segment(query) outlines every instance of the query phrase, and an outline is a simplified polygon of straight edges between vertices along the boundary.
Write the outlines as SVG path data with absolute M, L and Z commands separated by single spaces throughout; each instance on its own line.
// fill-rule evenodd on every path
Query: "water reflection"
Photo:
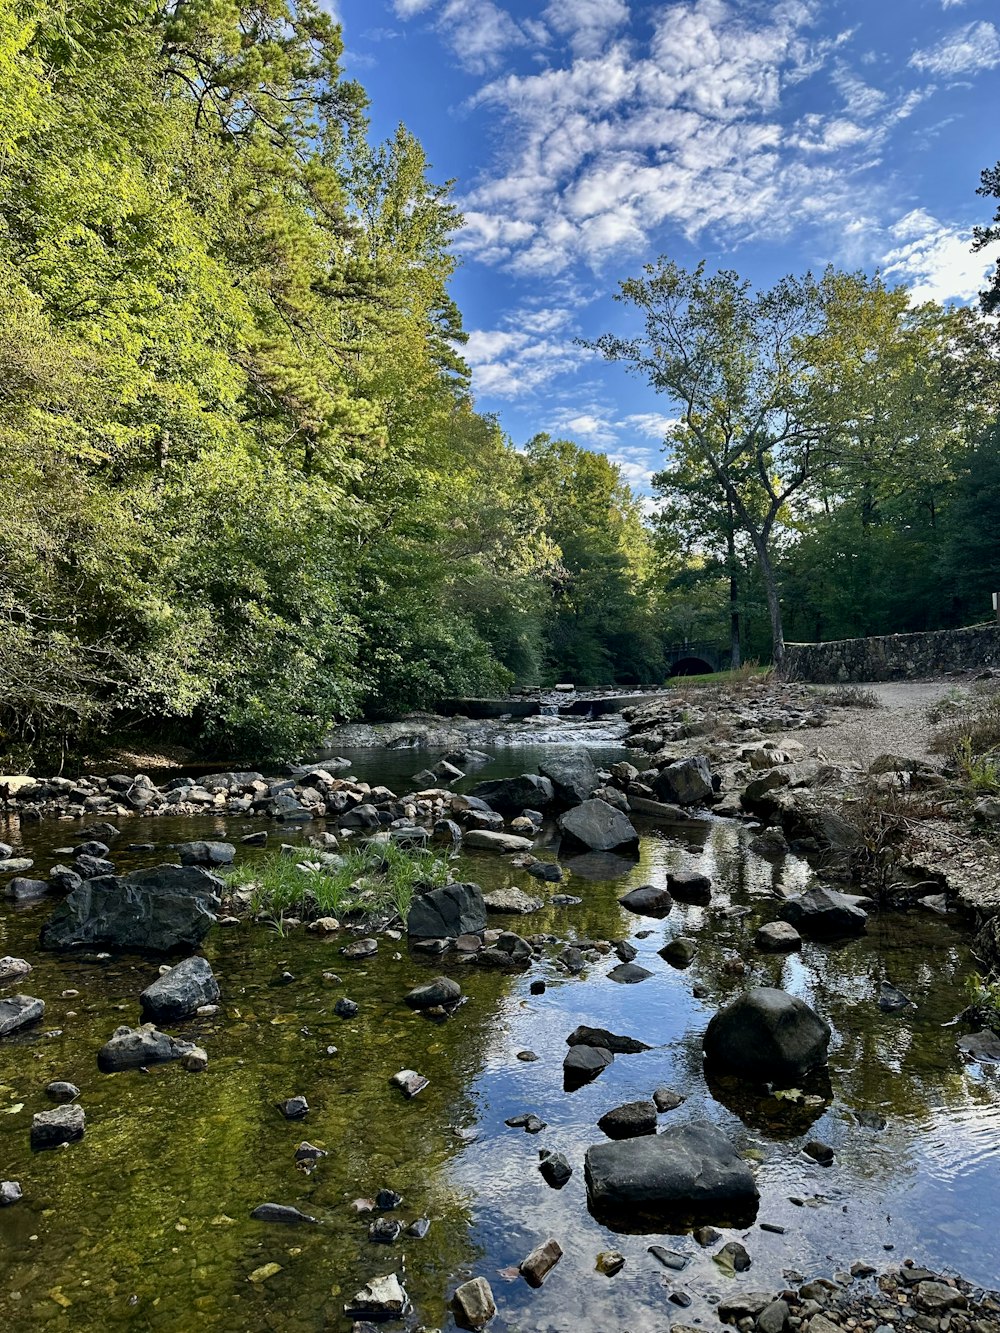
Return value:
M 491 1280 L 501 1313 L 497 1328 L 662 1330 L 669 1291 L 679 1285 L 695 1299 L 686 1319 L 702 1314 L 729 1285 L 687 1233 L 670 1243 L 692 1257 L 683 1274 L 668 1275 L 645 1250 L 652 1237 L 616 1235 L 587 1214 L 582 1158 L 605 1111 L 666 1085 L 687 1099 L 662 1122 L 711 1121 L 754 1161 L 761 1194 L 759 1220 L 787 1228 L 783 1234 L 745 1230 L 753 1288 L 781 1287 L 784 1267 L 826 1274 L 858 1257 L 879 1261 L 884 1245 L 990 1285 L 1000 1282 L 991 1218 L 996 1211 L 1000 1100 L 996 1075 L 963 1067 L 946 1024 L 962 1006 L 970 964 L 965 937 L 946 920 L 912 915 L 874 920 L 867 936 L 840 947 L 807 943 L 800 955 L 758 955 L 751 942 L 758 924 L 777 916 L 778 897 L 808 883 L 810 868 L 794 857 L 768 861 L 747 851 L 745 831 L 720 820 L 644 832 L 637 860 L 576 858 L 561 885 L 541 885 L 505 858 L 463 855 L 456 872 L 491 888 L 513 883 L 537 896 L 565 892 L 583 901 L 510 922 L 516 929 L 566 940 L 629 939 L 652 977 L 635 987 L 608 983 L 615 955 L 591 961 L 578 978 L 559 971 L 553 947 L 529 975 L 482 973 L 450 957 L 426 963 L 385 938 L 376 957 L 352 964 L 337 952 L 339 942 L 248 927 L 213 932 L 206 949 L 222 984 L 224 1012 L 180 1029 L 210 1051 L 209 1072 L 194 1077 L 173 1066 L 109 1077 L 97 1074 L 95 1052 L 118 1022 L 138 1020 L 137 995 L 156 973 L 155 963 L 125 959 L 99 965 L 41 955 L 35 945 L 44 905 L 0 916 L 0 952 L 28 955 L 37 967 L 24 988 L 47 999 L 46 1032 L 0 1045 L 0 1143 L 5 1177 L 22 1181 L 26 1199 L 0 1213 L 4 1277 L 0 1317 L 13 1327 L 102 1327 L 314 1330 L 344 1327 L 342 1304 L 372 1275 L 398 1270 L 415 1302 L 415 1322 L 450 1330 L 445 1300 L 457 1281 L 478 1272 Z M 811 1003 L 834 1027 L 828 1088 L 802 1088 L 803 1101 L 748 1096 L 704 1079 L 700 1042 L 710 1015 L 742 990 L 754 984 L 781 985 Z M 565 1037 L 581 1022 L 638 1037 L 652 1049 L 620 1057 L 595 1081 L 568 1096 L 561 1090 Z M 66 1151 L 32 1156 L 27 1145 L 30 1115 L 47 1106 L 41 1089 L 57 1077 L 82 1087 L 88 1136 Z M 619 895 L 681 869 L 701 869 L 716 881 L 709 907 L 678 904 L 664 922 L 637 918 L 619 905 Z M 367 1240 L 368 1221 L 349 1206 L 387 1184 L 403 1193 L 402 1221 L 429 1215 L 430 1234 L 383 1249 Z M 428 1024 L 400 1003 L 409 987 L 441 970 L 460 979 L 469 1000 L 447 1024 Z M 122 868 L 155 862 L 170 842 L 262 827 L 237 821 L 162 819 L 132 825 L 162 849 L 155 854 L 117 854 Z M 538 1292 L 501 1274 L 550 1234 L 566 1255 Z M 294 1205 L 322 1219 L 318 1228 L 277 1228 L 250 1221 L 249 1211 L 264 1200 Z M 25 831 L 43 870 L 76 826 L 48 822 Z M 540 1147 L 566 1153 L 575 1174 L 558 1192 L 537 1172 Z M 387 1080 L 403 1066 L 419 1069 L 431 1083 L 413 1103 L 402 1102 Z M 681 934 L 698 940 L 698 952 L 686 972 L 668 967 L 657 951 Z M 294 1148 L 303 1136 L 331 1153 L 309 1177 L 294 1169 Z M 915 1004 L 887 1015 L 876 1004 L 883 979 L 901 987 Z M 303 1125 L 284 1122 L 275 1103 L 303 1092 L 313 1108 Z M 619 1247 L 628 1263 L 614 1280 L 594 1271 L 596 1254 Z M 801 1153 L 807 1135 L 832 1145 L 836 1163 L 824 1169 Z M 534 1111 L 548 1124 L 539 1136 L 506 1127 L 505 1118 Z M 357 1020 L 335 1019 L 332 1004 L 343 993 L 360 1002 Z M 281 1269 L 264 1282 L 247 1279 L 268 1263 Z M 275 827 L 275 839 L 294 842 L 304 835 Z M 296 979 L 284 987 L 269 984 L 285 969 Z M 548 981 L 544 995 L 528 992 L 537 976 Z

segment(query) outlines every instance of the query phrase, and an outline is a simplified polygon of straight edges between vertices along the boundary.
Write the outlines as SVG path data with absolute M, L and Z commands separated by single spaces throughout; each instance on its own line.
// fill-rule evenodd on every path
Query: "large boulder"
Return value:
M 801 934 L 818 939 L 834 939 L 863 933 L 867 925 L 868 915 L 859 904 L 858 898 L 823 886 L 815 886 L 802 894 L 787 900 L 779 910 L 780 917 L 795 927 Z
M 706 1060 L 715 1073 L 756 1082 L 772 1082 L 785 1085 L 826 1064 L 831 1028 L 805 1002 L 777 988 L 759 987 L 746 992 L 713 1016 L 702 1040 Z
M 161 866 L 132 872 L 122 877 L 109 875 L 87 880 L 67 896 L 40 931 L 42 947 L 53 949 L 95 947 L 155 953 L 166 953 L 197 948 L 217 918 L 219 881 L 200 867 Z
M 492 809 L 506 815 L 517 814 L 525 808 L 545 809 L 554 801 L 554 787 L 550 780 L 537 774 L 523 774 L 519 776 L 481 782 L 472 789 L 471 795 L 483 801 Z
M 626 815 L 606 802 L 599 799 L 589 799 L 559 817 L 558 823 L 564 840 L 571 848 L 575 845 L 594 851 L 610 851 L 614 849 L 637 846 L 638 834 Z
M 551 756 L 538 766 L 540 773 L 552 781 L 556 797 L 567 804 L 576 805 L 590 797 L 601 782 L 595 764 L 586 750 L 571 750 Z
M 751 1169 L 720 1130 L 710 1124 L 683 1124 L 659 1133 L 590 1146 L 584 1159 L 589 1209 L 598 1221 L 624 1231 L 643 1232 L 699 1223 L 740 1226 L 749 1224 L 755 1218 L 759 1195 Z
M 487 927 L 486 907 L 479 885 L 455 883 L 417 895 L 412 900 L 407 917 L 407 930 L 410 937 L 425 938 L 457 937 L 464 934 L 481 934 Z
M 669 891 L 664 887 L 645 885 L 631 890 L 619 898 L 620 904 L 635 914 L 660 919 L 667 916 L 672 911 L 673 900 Z
M 215 1004 L 220 997 L 220 990 L 210 965 L 202 956 L 194 956 L 184 960 L 159 977 L 140 994 L 140 1006 L 143 1017 L 155 1023 L 176 1023 L 195 1013 L 201 1005 Z
M 683 807 L 703 803 L 713 795 L 712 777 L 707 758 L 702 755 L 676 761 L 660 770 L 654 784 L 657 795 L 663 800 Z

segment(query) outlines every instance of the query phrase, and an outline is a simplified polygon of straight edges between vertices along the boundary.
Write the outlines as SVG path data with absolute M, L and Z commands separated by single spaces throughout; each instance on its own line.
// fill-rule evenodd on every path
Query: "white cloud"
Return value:
M 463 349 L 463 356 L 472 370 L 474 391 L 479 395 L 514 400 L 529 398 L 557 378 L 575 371 L 595 354 L 574 343 L 572 317 L 568 310 L 559 306 L 518 309 L 505 317 L 501 328 L 490 330 L 472 330 Z
M 451 47 L 462 65 L 472 73 L 485 74 L 495 70 L 506 52 L 528 43 L 529 37 L 509 13 L 490 0 L 439 0 L 394 0 L 393 7 L 398 18 L 409 19 L 435 10 L 434 25 Z
M 836 226 L 854 188 L 851 175 L 870 166 L 889 128 L 916 104 L 902 93 L 889 96 L 852 75 L 838 55 L 848 34 L 812 42 L 807 33 L 818 6 L 793 0 L 774 5 L 764 20 L 725 0 L 688 0 L 655 10 L 646 47 L 612 37 L 611 26 L 601 29 L 605 48 L 595 51 L 596 38 L 567 61 L 532 74 L 506 74 L 484 85 L 470 105 L 496 109 L 505 117 L 502 158 L 477 181 L 462 202 L 474 222 L 462 239 L 467 254 L 525 276 L 558 275 L 580 260 L 599 270 L 609 257 L 644 253 L 659 229 L 671 225 L 693 240 L 709 230 L 729 245 L 751 237 L 782 237 L 804 220 Z M 832 73 L 845 108 L 784 125 L 783 91 L 836 58 Z M 599 10 L 614 19 L 618 0 L 600 5 L 562 5 L 581 31 Z M 545 12 L 555 27 L 554 4 Z
M 545 11 L 545 19 L 554 32 L 567 39 L 574 53 L 585 56 L 595 55 L 604 49 L 610 38 L 629 22 L 629 9 L 624 0 L 568 0 L 553 0 Z
M 955 7 L 958 7 L 964 4 L 967 0 L 941 0 L 941 5 L 944 10 Z
M 992 69 L 1000 65 L 1000 35 L 994 25 L 984 20 L 970 23 L 954 31 L 934 46 L 913 52 L 909 63 L 916 69 L 946 78 L 954 78 L 984 70 Z
M 678 419 L 660 414 L 651 412 L 630 414 L 624 418 L 624 424 L 632 428 L 638 433 L 647 438 L 661 442 L 670 430 L 678 424 Z
M 976 254 L 970 253 L 971 231 L 947 226 L 925 211 L 918 208 L 900 218 L 890 230 L 898 244 L 883 257 L 883 276 L 910 286 L 913 302 L 956 300 L 966 302 L 974 299 L 987 284 L 987 277 L 1000 253 L 1000 246 L 990 247 Z

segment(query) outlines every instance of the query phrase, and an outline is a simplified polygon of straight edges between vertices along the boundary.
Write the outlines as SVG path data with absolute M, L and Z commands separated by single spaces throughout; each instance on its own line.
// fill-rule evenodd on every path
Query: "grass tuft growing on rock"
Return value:
M 250 890 L 250 912 L 280 922 L 288 915 L 307 919 L 363 913 L 377 916 L 391 909 L 404 921 L 414 893 L 420 886 L 438 887 L 450 881 L 448 862 L 425 850 L 405 851 L 390 843 L 370 843 L 363 847 L 319 861 L 310 855 L 310 849 L 304 847 L 301 861 L 286 854 L 272 854 L 262 860 L 229 868 L 223 875 L 230 889 Z
M 833 707 L 875 710 L 883 708 L 882 702 L 877 692 L 871 689 L 855 686 L 844 686 L 824 693 L 824 701 Z

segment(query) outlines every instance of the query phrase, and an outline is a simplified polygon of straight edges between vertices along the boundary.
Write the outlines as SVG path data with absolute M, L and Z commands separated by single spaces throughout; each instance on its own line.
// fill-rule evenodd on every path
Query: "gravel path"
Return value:
M 866 767 L 877 756 L 886 753 L 933 760 L 937 758 L 929 749 L 931 727 L 927 719 L 927 708 L 950 692 L 967 690 L 967 686 L 951 678 L 932 681 L 875 683 L 856 687 L 876 693 L 883 705 L 876 709 L 838 709 L 830 714 L 836 725 L 790 733 L 786 738 L 798 740 L 810 748 L 815 745 L 834 763 L 858 762 Z M 816 686 L 818 692 L 838 692 L 843 686 Z

